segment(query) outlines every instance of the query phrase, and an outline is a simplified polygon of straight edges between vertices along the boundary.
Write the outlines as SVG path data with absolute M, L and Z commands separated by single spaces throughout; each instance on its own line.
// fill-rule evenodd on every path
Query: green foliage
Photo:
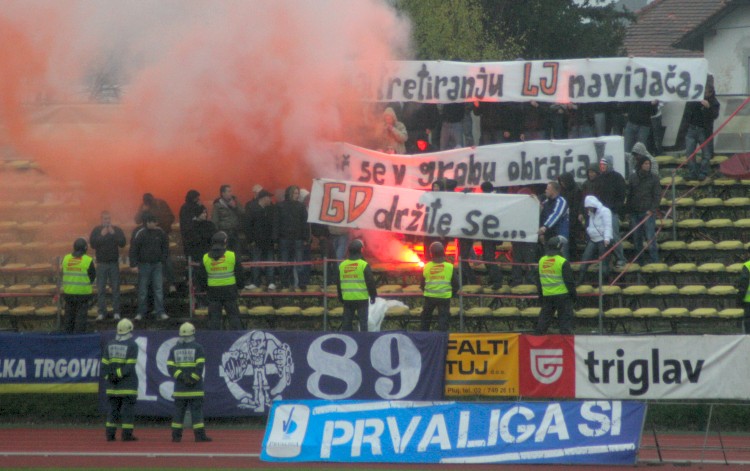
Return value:
M 610 57 L 621 55 L 626 25 L 634 19 L 633 14 L 617 11 L 612 3 L 605 3 L 600 0 L 393 0 L 396 8 L 411 19 L 414 51 L 417 59 L 431 60 L 496 61 L 522 57 L 526 59 L 552 59 Z
M 417 59 L 429 60 L 494 61 L 507 60 L 517 56 L 521 49 L 515 39 L 507 37 L 488 20 L 479 0 L 396 0 L 395 4 L 398 10 L 412 21 L 412 34 L 414 51 Z

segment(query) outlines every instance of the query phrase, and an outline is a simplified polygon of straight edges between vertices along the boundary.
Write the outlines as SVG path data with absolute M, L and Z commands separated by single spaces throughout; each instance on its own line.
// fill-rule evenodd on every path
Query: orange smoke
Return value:
M 357 141 L 351 132 L 362 127 L 363 113 L 359 94 L 348 84 L 360 59 L 377 62 L 396 58 L 406 47 L 408 29 L 386 4 L 372 0 L 337 1 L 259 0 L 161 0 L 157 2 L 124 2 L 113 0 L 58 0 L 51 2 L 28 0 L 5 0 L 0 15 L 0 38 L 7 46 L 0 53 L 3 76 L 0 80 L 0 143 L 38 162 L 43 170 L 56 180 L 81 182 L 83 210 L 93 223 L 100 210 L 110 208 L 116 221 L 130 221 L 145 191 L 167 200 L 176 214 L 188 189 L 197 189 L 209 207 L 222 183 L 231 184 L 243 204 L 249 197 L 256 182 L 271 190 L 295 184 L 307 189 L 321 164 L 313 148 L 324 140 Z M 116 97 L 111 104 L 91 103 L 92 90 L 107 90 Z

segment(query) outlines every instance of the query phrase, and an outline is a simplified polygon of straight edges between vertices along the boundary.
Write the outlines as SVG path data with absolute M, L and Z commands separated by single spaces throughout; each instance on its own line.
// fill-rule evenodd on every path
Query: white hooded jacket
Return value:
M 589 214 L 589 222 L 586 230 L 589 237 L 592 242 L 604 242 L 609 243 L 612 239 L 612 215 L 610 210 L 605 206 L 593 195 L 587 195 L 584 201 L 584 208 L 593 208 L 596 210 Z

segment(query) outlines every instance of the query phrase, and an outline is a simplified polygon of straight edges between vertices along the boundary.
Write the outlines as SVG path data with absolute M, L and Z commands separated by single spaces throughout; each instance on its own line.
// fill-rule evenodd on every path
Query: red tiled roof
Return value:
M 637 21 L 628 27 L 624 43 L 626 54 L 638 57 L 703 57 L 703 50 L 695 50 L 679 49 L 673 46 L 678 41 L 709 18 L 717 14 L 729 4 L 732 0 L 656 0 L 637 12 Z

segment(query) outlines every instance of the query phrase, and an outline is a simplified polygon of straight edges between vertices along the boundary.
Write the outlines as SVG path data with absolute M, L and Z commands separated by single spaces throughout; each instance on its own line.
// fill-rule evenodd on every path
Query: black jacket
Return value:
M 594 195 L 609 209 L 616 214 L 622 214 L 626 197 L 627 185 L 623 176 L 614 170 L 609 170 L 601 174 L 594 180 Z
M 286 191 L 286 195 L 285 200 L 278 204 L 275 212 L 276 216 L 276 237 L 273 239 L 301 240 L 306 241 L 310 239 L 310 229 L 307 220 L 307 209 L 304 204 L 291 198 L 291 186 Z
M 91 246 L 96 252 L 96 261 L 100 263 L 113 263 L 119 261 L 119 249 L 126 245 L 126 238 L 122 229 L 116 226 L 112 226 L 115 234 L 108 234 L 103 236 L 101 232 L 104 226 L 100 225 L 92 230 L 89 240 Z
M 639 170 L 631 175 L 628 182 L 627 211 L 631 213 L 643 213 L 650 210 L 655 212 L 659 206 L 661 198 L 661 187 L 660 180 L 651 172 L 643 172 Z
M 272 204 L 266 207 L 262 207 L 257 200 L 252 200 L 246 204 L 245 212 L 243 220 L 243 228 L 248 243 L 268 244 L 273 242 L 275 211 L 275 206 Z
M 135 267 L 142 263 L 165 263 L 169 255 L 169 245 L 167 236 L 161 228 L 148 229 L 145 225 L 134 230 L 131 240 L 129 256 L 131 267 Z

